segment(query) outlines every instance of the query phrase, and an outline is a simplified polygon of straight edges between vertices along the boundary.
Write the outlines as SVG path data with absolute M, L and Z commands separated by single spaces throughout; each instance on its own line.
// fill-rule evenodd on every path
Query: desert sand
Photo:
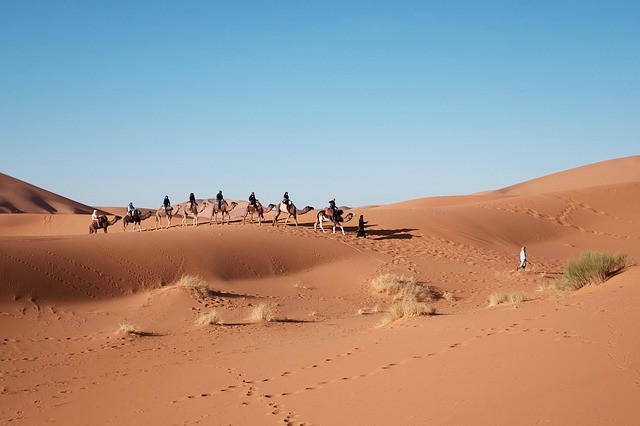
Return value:
M 210 208 L 199 215 L 199 226 L 181 226 L 181 217 L 174 217 L 171 228 L 156 230 L 154 216 L 143 222 L 143 232 L 124 231 L 121 220 L 104 232 L 88 236 L 90 207 L 0 174 L 0 213 L 0 249 L 0 424 L 190 424 L 235 425 L 610 424 L 635 424 L 640 413 L 640 344 L 637 335 L 640 311 L 640 155 L 588 165 L 497 190 L 464 196 L 425 198 L 389 205 L 351 209 L 356 217 L 345 225 L 346 235 L 313 231 L 317 210 L 298 217 L 300 226 L 271 225 L 273 212 L 266 215 L 267 223 L 242 223 L 246 202 L 234 209 L 231 225 L 209 224 Z M 444 296 L 430 302 L 437 314 L 404 319 L 379 327 L 392 296 L 373 294 L 370 281 L 386 272 L 412 277 Z M 607 281 L 559 298 L 551 285 L 567 260 L 587 250 L 627 254 L 631 265 Z M 488 297 L 497 292 L 522 292 L 525 301 L 489 306 Z M 246 318 L 262 303 L 274 310 L 274 321 L 255 323 Z M 201 294 L 175 285 L 188 277 L 199 277 L 211 290 Z M 526 271 L 516 271 L 519 249 L 526 244 L 530 263 Z M 223 324 L 198 325 L 198 318 L 216 309 Z M 367 221 L 368 238 L 355 238 L 357 219 L 362 213 Z M 122 208 L 99 207 L 111 216 L 125 214 Z M 136 333 L 117 332 L 123 325 L 135 327 Z M 293 201 L 304 208 L 300 195 Z

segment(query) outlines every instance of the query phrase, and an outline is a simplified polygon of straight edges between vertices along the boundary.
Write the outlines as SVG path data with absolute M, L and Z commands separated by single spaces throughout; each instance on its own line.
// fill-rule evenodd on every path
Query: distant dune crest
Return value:
M 471 201 L 482 201 L 506 196 L 523 195 L 536 195 L 606 185 L 612 185 L 633 182 L 640 182 L 640 155 L 628 157 L 595 163 L 556 173 L 492 191 L 487 191 L 469 196 L 447 197 L 433 197 L 399 203 L 394 206 L 406 206 L 406 203 L 427 202 L 429 206 L 465 204 Z M 94 208 L 35 186 L 7 175 L 0 173 L 0 213 L 64 214 L 90 214 Z
M 0 173 L 0 213 L 21 213 L 44 214 L 91 214 L 94 208 L 43 189 L 7 175 Z
M 500 189 L 494 192 L 506 195 L 538 195 L 546 193 L 573 190 L 604 185 L 612 185 L 640 181 L 640 155 L 628 157 L 595 163 L 552 174 Z

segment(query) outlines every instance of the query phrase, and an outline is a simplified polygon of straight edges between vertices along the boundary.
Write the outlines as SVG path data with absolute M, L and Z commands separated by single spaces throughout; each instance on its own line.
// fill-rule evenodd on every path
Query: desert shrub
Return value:
M 211 293 L 210 289 L 207 282 L 202 278 L 197 276 L 189 275 L 183 275 L 174 283 L 174 287 L 187 290 L 198 298 L 203 299 L 208 297 Z
M 588 284 L 598 284 L 603 282 L 611 276 L 623 269 L 627 263 L 627 258 L 626 254 L 613 255 L 601 252 L 585 252 L 578 258 L 569 260 L 565 265 L 562 277 L 557 279 L 554 283 L 556 290 L 561 294 L 566 294 L 577 290 Z
M 430 300 L 434 300 L 436 296 L 435 292 L 427 286 L 424 286 L 416 282 L 415 278 L 402 276 L 391 273 L 387 273 L 374 278 L 371 282 L 371 286 L 374 292 L 381 294 L 386 294 L 391 295 L 398 299 Z
M 376 304 L 376 305 L 371 308 L 368 307 L 360 308 L 357 312 L 358 315 L 366 315 L 378 313 L 381 311 L 380 306 Z
M 392 304 L 382 317 L 381 321 L 378 325 L 378 327 L 382 327 L 400 319 L 425 315 L 434 315 L 436 311 L 435 307 L 426 304 L 411 298 L 402 299 Z
M 502 292 L 497 292 L 490 295 L 488 301 L 490 306 L 495 306 L 504 303 L 509 303 L 511 304 L 523 302 L 527 300 L 526 295 L 522 292 L 512 292 L 508 293 Z
M 119 325 L 119 328 L 115 331 L 115 335 L 116 334 L 139 335 L 143 333 L 135 326 L 130 324 L 127 324 L 123 323 Z
M 212 309 L 209 313 L 203 314 L 197 318 L 196 323 L 199 325 L 222 325 L 223 321 L 221 315 L 216 309 Z
M 457 300 L 456 296 L 452 293 L 447 291 L 443 291 L 441 297 L 442 298 L 449 301 L 455 301 Z
M 264 303 L 254 307 L 247 318 L 251 322 L 257 323 L 260 322 L 270 322 L 275 320 L 275 313 L 272 307 Z

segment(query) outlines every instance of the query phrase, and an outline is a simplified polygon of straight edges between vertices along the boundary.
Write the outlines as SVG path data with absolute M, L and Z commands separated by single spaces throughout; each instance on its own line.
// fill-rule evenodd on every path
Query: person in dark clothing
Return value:
M 335 201 L 335 198 L 333 198 L 333 199 L 329 201 L 329 209 L 331 210 L 333 219 L 337 220 L 337 209 Z
M 163 202 L 163 206 L 166 212 L 167 211 L 171 210 L 171 204 L 168 196 L 167 194 L 164 198 Z
M 189 197 L 190 206 L 189 207 L 190 209 L 194 207 L 192 206 L 196 206 L 197 207 L 198 205 L 196 201 L 194 193 L 192 192 Z
M 283 198 L 282 203 L 283 203 L 288 206 L 289 206 L 290 202 L 291 202 L 289 198 L 288 192 L 285 192 L 283 196 Z
M 367 222 L 365 222 L 363 216 L 364 215 L 360 215 L 358 228 L 357 233 L 357 237 L 362 237 L 366 238 L 365 228 L 365 224 L 369 223 Z
M 256 198 L 254 193 L 253 191 L 249 197 L 249 203 L 254 207 L 256 207 Z
M 217 203 L 218 205 L 218 209 L 220 209 L 224 198 L 223 197 L 222 190 L 219 190 L 218 194 L 216 196 Z

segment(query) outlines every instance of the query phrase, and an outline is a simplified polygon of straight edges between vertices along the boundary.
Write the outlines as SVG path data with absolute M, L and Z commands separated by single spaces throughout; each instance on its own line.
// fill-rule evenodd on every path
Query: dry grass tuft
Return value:
M 312 289 L 308 286 L 302 283 L 302 281 L 299 281 L 293 285 L 293 287 L 297 288 L 306 289 L 304 290 L 309 290 Z
M 205 299 L 211 295 L 211 290 L 207 282 L 202 278 L 197 276 L 189 275 L 184 275 L 174 283 L 175 288 L 183 289 L 187 290 L 195 296 L 200 299 Z
M 275 314 L 274 309 L 270 306 L 263 303 L 253 308 L 247 318 L 247 320 L 254 323 L 265 322 L 271 322 L 275 320 Z
M 450 301 L 455 301 L 457 300 L 456 296 L 452 293 L 447 291 L 443 291 L 442 295 L 440 296 L 444 299 Z
M 144 335 L 145 333 L 139 330 L 139 328 L 133 325 L 129 324 L 121 323 L 118 328 L 115 332 L 115 334 L 137 335 L 140 336 L 140 335 Z
M 416 282 L 415 278 L 402 276 L 392 273 L 387 273 L 374 278 L 371 282 L 371 287 L 375 293 L 392 295 L 396 299 L 412 299 L 420 301 L 429 300 L 435 300 L 437 297 L 436 293 L 430 287 L 422 285 Z
M 378 313 L 381 311 L 380 306 L 376 304 L 374 307 L 370 308 L 367 307 L 361 308 L 357 311 L 358 316 L 359 315 L 366 315 Z
M 224 324 L 221 316 L 219 312 L 215 309 L 206 314 L 203 314 L 197 318 L 196 323 L 199 325 L 222 325 Z
M 382 318 L 377 327 L 383 327 L 395 321 L 405 318 L 427 315 L 434 315 L 436 312 L 436 308 L 414 299 L 403 299 L 392 304 Z
M 497 292 L 490 295 L 488 299 L 489 306 L 494 306 L 505 303 L 512 304 L 524 302 L 528 299 L 524 292 L 512 292 L 508 293 L 504 292 Z

